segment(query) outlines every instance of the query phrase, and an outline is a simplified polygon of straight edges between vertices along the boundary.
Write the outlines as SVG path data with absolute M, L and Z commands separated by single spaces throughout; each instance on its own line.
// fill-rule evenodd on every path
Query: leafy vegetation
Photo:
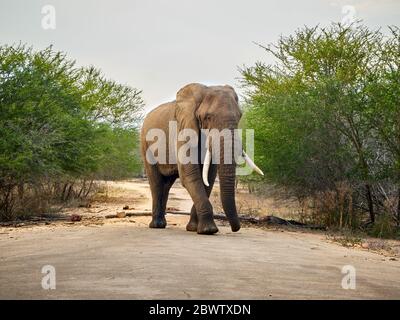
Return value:
M 386 35 L 381 31 L 372 31 L 358 23 L 350 26 L 333 24 L 327 28 L 304 28 L 287 37 L 282 36 L 276 44 L 261 47 L 276 60 L 272 65 L 258 62 L 253 66 L 241 69 L 243 83 L 247 97 L 245 115 L 246 126 L 255 129 L 256 159 L 266 174 L 266 181 L 286 188 L 291 194 L 296 196 L 313 218 L 327 225 L 354 228 L 368 221 L 373 224 L 379 215 L 378 222 L 384 221 L 391 226 L 400 222 L 400 28 L 390 27 Z
M 140 91 L 107 79 L 95 68 L 79 68 L 61 52 L 56 52 L 50 47 L 41 51 L 35 51 L 23 45 L 17 46 L 0 46 L 0 219 L 13 219 L 16 214 L 33 210 L 29 204 L 36 203 L 36 211 L 42 211 L 53 199 L 66 200 L 72 197 L 85 197 L 89 195 L 95 179 L 111 179 L 132 176 L 140 171 L 137 147 L 137 129 L 143 104 Z

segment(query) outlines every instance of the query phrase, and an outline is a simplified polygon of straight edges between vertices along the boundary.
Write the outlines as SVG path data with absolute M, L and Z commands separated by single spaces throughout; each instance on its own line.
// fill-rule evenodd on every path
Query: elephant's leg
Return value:
M 186 226 L 186 230 L 188 231 L 197 232 L 198 220 L 197 214 L 194 204 L 191 209 L 190 215 L 190 219 L 187 225 Z
M 197 223 L 197 234 L 213 234 L 219 231 L 214 221 L 213 214 L 213 209 L 206 192 L 205 186 L 201 177 L 201 166 L 194 164 L 187 164 L 185 165 L 178 165 L 179 173 L 183 186 L 186 188 L 192 199 L 196 210 L 198 222 Z
M 205 186 L 207 197 L 209 197 L 211 193 L 216 177 L 217 173 L 217 167 L 215 164 L 211 164 L 209 170 L 208 178 L 209 184 L 209 186 Z M 198 223 L 198 217 L 195 205 L 193 205 L 191 209 L 190 218 L 189 222 L 186 227 L 186 230 L 195 232 L 197 231 Z
M 165 209 L 169 190 L 173 183 L 172 178 L 163 176 L 155 165 L 146 165 L 146 170 L 151 191 L 152 199 L 152 220 L 149 225 L 150 228 L 166 228 Z
M 162 193 L 162 197 L 161 212 L 165 213 L 164 214 L 165 216 L 167 204 L 168 198 L 169 193 L 170 189 L 178 177 L 178 175 L 174 175 L 172 176 L 164 176 L 164 183 Z
M 164 185 L 163 178 L 156 166 L 148 166 L 149 169 L 146 168 L 148 178 L 150 186 L 152 198 L 152 220 L 149 225 L 150 228 L 166 228 L 166 222 L 164 214 L 162 211 L 163 189 Z
M 165 218 L 166 208 L 169 192 L 171 187 L 176 180 L 177 176 L 164 176 L 160 175 L 157 186 L 156 190 L 156 194 L 152 194 L 153 198 L 153 209 L 152 220 L 150 223 L 150 228 L 165 228 L 167 223 Z

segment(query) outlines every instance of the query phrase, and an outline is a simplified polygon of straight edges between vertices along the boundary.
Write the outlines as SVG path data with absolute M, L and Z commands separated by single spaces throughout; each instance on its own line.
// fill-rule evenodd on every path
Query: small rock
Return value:
M 361 247 L 365 249 L 368 249 L 369 248 L 369 244 L 366 242 L 365 242 L 361 244 Z
M 82 219 L 83 218 L 79 215 L 77 214 L 73 214 L 70 216 L 70 220 L 73 222 L 81 221 Z
M 393 257 L 388 260 L 392 261 L 397 261 L 397 259 Z
M 129 205 L 125 205 L 123 208 L 123 210 L 129 210 L 130 209 Z
M 117 212 L 116 216 L 118 217 L 116 218 L 125 218 L 126 217 L 126 213 L 124 212 Z

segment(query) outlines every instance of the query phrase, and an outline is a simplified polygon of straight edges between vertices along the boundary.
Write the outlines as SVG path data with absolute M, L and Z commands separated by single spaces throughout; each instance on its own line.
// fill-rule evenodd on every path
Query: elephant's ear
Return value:
M 237 103 L 238 103 L 238 97 L 233 87 L 229 85 L 225 85 L 224 87 L 229 90 L 232 95 Z
M 178 130 L 187 129 L 192 129 L 198 132 L 199 130 L 199 122 L 196 116 L 196 112 L 204 97 L 207 89 L 207 87 L 203 85 L 195 83 L 187 85 L 179 90 L 176 97 L 176 111 L 175 115 L 178 123 Z

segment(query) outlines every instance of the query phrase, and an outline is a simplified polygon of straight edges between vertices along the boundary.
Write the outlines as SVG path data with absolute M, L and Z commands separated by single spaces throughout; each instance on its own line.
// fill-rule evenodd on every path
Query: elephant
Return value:
M 198 138 L 192 147 L 198 149 L 200 156 L 202 148 L 207 148 L 204 162 L 194 163 L 184 163 L 178 158 L 175 164 L 170 161 L 163 163 L 154 163 L 148 160 L 148 154 L 154 157 L 156 152 L 151 151 L 150 144 L 147 137 L 151 129 L 159 129 L 169 136 L 169 122 L 175 121 L 178 131 L 189 129 L 193 130 L 201 136 L 200 131 L 206 129 L 216 129 L 220 130 L 227 129 L 231 131 L 236 130 L 242 115 L 238 102 L 238 97 L 234 89 L 230 85 L 216 86 L 207 86 L 197 83 L 191 83 L 180 89 L 176 95 L 176 100 L 161 105 L 148 113 L 143 122 L 141 133 L 141 151 L 145 170 L 150 186 L 152 198 L 152 219 L 149 225 L 150 228 L 166 228 L 165 214 L 169 191 L 175 180 L 179 177 L 182 185 L 188 192 L 193 202 L 186 230 L 196 232 L 200 234 L 213 234 L 219 231 L 213 219 L 213 208 L 209 199 L 217 174 L 219 178 L 222 207 L 233 232 L 238 231 L 241 227 L 235 203 L 235 175 L 236 165 L 234 160 L 229 163 L 224 163 L 224 145 L 220 146 L 219 154 L 220 160 L 219 162 L 212 159 L 211 151 L 201 143 L 202 139 Z M 168 150 L 173 145 L 179 149 L 186 141 L 179 141 L 175 136 L 173 143 L 167 138 L 165 142 Z M 244 158 L 250 166 L 258 172 L 262 172 L 243 151 Z

